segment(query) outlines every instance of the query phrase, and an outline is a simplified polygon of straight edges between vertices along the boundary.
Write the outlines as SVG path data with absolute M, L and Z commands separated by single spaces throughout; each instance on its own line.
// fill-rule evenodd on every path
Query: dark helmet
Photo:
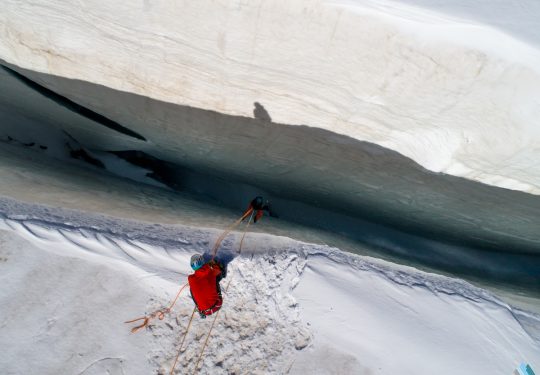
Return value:
M 264 205 L 264 200 L 262 196 L 256 196 L 251 203 L 253 207 L 254 208 L 258 210 L 262 209 Z

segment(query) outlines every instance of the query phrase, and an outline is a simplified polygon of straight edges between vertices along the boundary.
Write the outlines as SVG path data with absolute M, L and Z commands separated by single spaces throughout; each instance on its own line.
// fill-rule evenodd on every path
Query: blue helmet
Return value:
M 191 268 L 195 271 L 202 267 L 204 264 L 205 263 L 204 260 L 203 256 L 199 254 L 193 254 L 190 261 Z

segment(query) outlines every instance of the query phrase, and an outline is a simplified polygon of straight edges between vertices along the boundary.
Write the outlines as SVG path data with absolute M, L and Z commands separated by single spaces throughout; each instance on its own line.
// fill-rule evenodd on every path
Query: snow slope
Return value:
M 253 117 L 253 103 L 259 102 L 273 121 L 292 125 L 305 124 L 374 143 L 399 152 L 429 169 L 509 188 L 536 193 L 540 192 L 539 148 L 540 133 L 534 124 L 539 115 L 540 59 L 538 34 L 526 30 L 538 27 L 539 10 L 534 0 L 522 0 L 509 10 L 509 3 L 488 1 L 460 2 L 445 7 L 436 1 L 254 1 L 203 1 L 178 3 L 173 1 L 132 3 L 96 1 L 82 4 L 51 0 L 43 2 L 9 0 L 4 2 L 0 22 L 0 58 L 24 68 L 70 78 L 75 78 L 165 101 L 228 114 Z
M 236 254 L 240 234 L 229 236 L 219 254 L 229 260 L 227 280 L 231 280 L 231 287 L 224 297 L 226 301 L 204 358 L 201 373 L 300 374 L 396 374 L 441 373 L 509 374 L 520 361 L 528 361 L 534 369 L 540 367 L 540 316 L 514 309 L 489 293 L 465 282 L 342 252 L 334 248 L 297 242 L 286 238 L 249 233 L 241 256 Z M 162 321 L 156 320 L 142 333 L 131 335 L 124 321 L 165 306 L 189 273 L 188 259 L 193 252 L 208 251 L 219 232 L 177 225 L 173 227 L 147 224 L 49 208 L 53 221 L 37 220 L 31 211 L 1 221 L 1 272 L 0 309 L 0 366 L 5 374 L 37 373 L 124 374 L 164 373 L 170 368 L 179 340 L 192 309 L 192 302 L 185 294 L 172 314 Z M 188 344 L 180 359 L 178 373 L 191 372 L 210 323 L 197 319 L 188 338 Z M 69 220 L 57 221 L 67 212 Z

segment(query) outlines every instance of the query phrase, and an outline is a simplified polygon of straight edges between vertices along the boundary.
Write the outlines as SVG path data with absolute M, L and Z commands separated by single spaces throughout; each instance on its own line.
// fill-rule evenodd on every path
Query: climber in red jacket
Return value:
M 213 261 L 206 263 L 202 255 L 198 254 L 194 254 L 191 258 L 190 265 L 195 272 L 188 277 L 188 280 L 192 297 L 202 319 L 216 312 L 222 307 L 223 300 L 219 283 L 223 277 L 223 269 L 217 262 Z

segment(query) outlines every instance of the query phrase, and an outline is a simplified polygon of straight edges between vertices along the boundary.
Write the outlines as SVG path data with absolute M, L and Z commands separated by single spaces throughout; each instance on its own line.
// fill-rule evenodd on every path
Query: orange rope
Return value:
M 182 348 L 190 328 L 196 309 L 196 307 L 195 306 L 192 313 L 188 324 L 182 340 L 176 357 L 173 365 L 170 372 L 170 375 L 173 375 L 173 373 L 180 355 L 182 350 Z
M 221 243 L 230 232 L 241 223 L 244 219 L 253 214 L 254 210 L 251 208 L 247 210 L 245 214 L 229 227 L 219 236 L 212 250 L 212 256 L 211 260 L 215 260 L 214 259 L 217 253 L 217 251 Z
M 249 219 L 240 242 L 239 249 L 239 253 L 240 255 L 245 236 L 252 219 L 255 211 L 253 208 L 249 208 L 240 218 L 223 232 L 218 238 L 212 250 L 212 256 L 211 260 L 213 261 L 222 242 L 232 230 L 238 226 L 243 220 L 249 217 Z M 165 314 L 169 313 L 176 303 L 182 291 L 190 283 L 185 283 L 179 290 L 175 298 L 169 307 L 155 311 L 147 316 L 127 321 L 124 323 L 133 323 L 142 320 L 143 323 L 131 329 L 131 333 L 135 333 L 148 325 L 152 319 L 157 317 L 163 321 Z M 179 350 L 170 373 L 172 375 L 176 366 L 178 360 L 184 343 L 192 323 L 193 318 L 197 307 L 195 305 L 187 327 L 181 342 Z M 208 333 L 195 367 L 195 373 L 197 373 L 199 364 L 202 357 L 215 323 L 219 315 L 220 310 L 218 310 Z M 227 292 L 233 278 L 231 278 L 225 290 Z
M 137 332 L 148 325 L 153 318 L 154 320 L 157 316 L 160 320 L 164 319 L 165 314 L 169 313 L 175 304 L 180 295 L 181 291 L 189 284 L 185 283 L 180 289 L 171 305 L 167 308 L 158 310 L 146 316 L 124 322 L 127 323 L 133 323 L 142 320 L 143 323 L 131 329 L 132 334 Z M 250 222 L 254 212 L 253 208 L 250 208 L 245 214 L 223 232 L 218 238 L 212 250 L 212 260 L 214 260 L 218 249 L 221 243 L 230 232 L 237 226 L 246 218 L 250 215 Z
M 215 323 L 219 315 L 220 310 L 218 310 L 207 335 L 199 356 L 195 366 L 194 372 L 193 375 L 197 374 L 199 364 L 204 352 Z M 239 247 L 239 254 L 241 253 L 243 242 L 247 232 L 247 230 L 251 222 L 253 216 L 254 210 L 250 210 L 252 211 L 247 213 L 251 213 L 251 215 L 249 219 L 241 239 Z M 232 279 L 232 275 L 227 285 L 225 292 L 227 292 L 231 283 Z
M 195 366 L 194 373 L 193 372 L 194 375 L 197 374 L 198 370 L 199 363 L 203 355 L 204 351 L 209 339 L 211 333 L 215 323 L 219 315 L 219 312 L 222 310 L 218 310 L 207 335 L 201 351 Z
M 165 314 L 169 313 L 176 303 L 180 295 L 183 290 L 189 283 L 185 283 L 179 290 L 175 298 L 169 307 L 163 309 L 157 310 L 150 314 L 149 315 L 124 322 L 125 323 L 131 323 L 143 320 L 143 323 L 140 325 L 132 328 L 131 330 L 132 334 L 137 332 L 148 325 L 152 319 L 158 317 L 160 321 L 164 319 Z
M 243 242 L 247 232 L 249 226 L 253 217 L 253 215 L 255 211 L 253 210 L 252 209 L 251 215 L 249 219 L 247 224 L 240 242 L 239 249 L 239 253 L 237 254 L 241 254 L 242 246 L 243 246 Z M 229 283 L 230 285 L 230 280 Z

